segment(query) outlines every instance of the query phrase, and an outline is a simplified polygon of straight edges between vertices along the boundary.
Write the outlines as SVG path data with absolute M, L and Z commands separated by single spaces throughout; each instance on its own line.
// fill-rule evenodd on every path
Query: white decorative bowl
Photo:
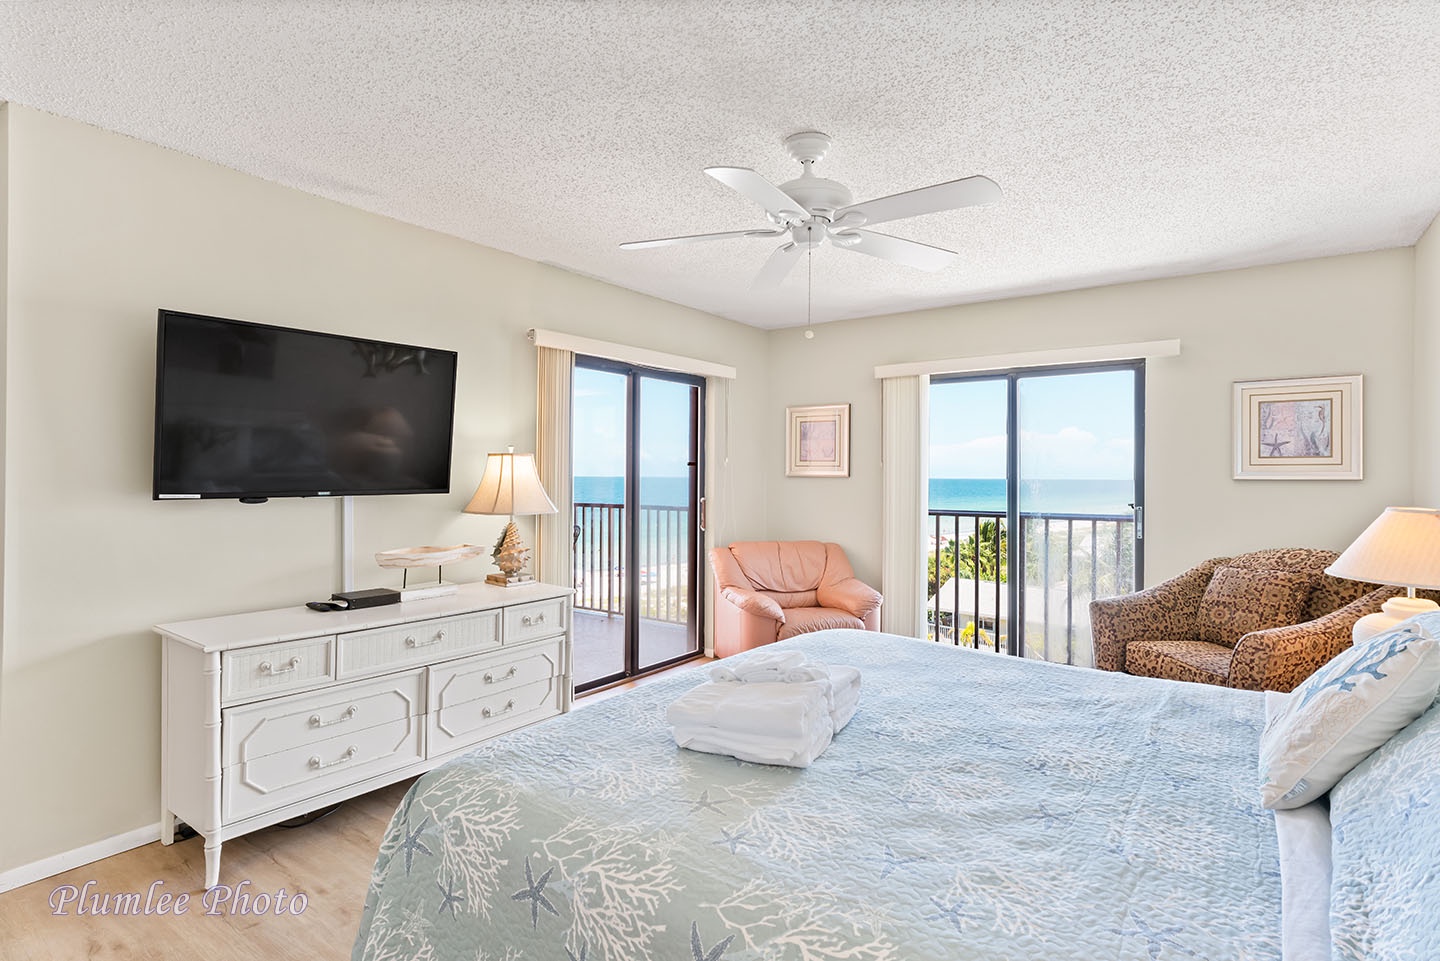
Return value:
M 479 556 L 487 552 L 487 547 L 476 545 L 463 544 L 445 547 L 435 546 L 421 546 L 395 549 L 376 553 L 375 558 L 381 568 L 407 568 L 439 566 L 458 562 Z

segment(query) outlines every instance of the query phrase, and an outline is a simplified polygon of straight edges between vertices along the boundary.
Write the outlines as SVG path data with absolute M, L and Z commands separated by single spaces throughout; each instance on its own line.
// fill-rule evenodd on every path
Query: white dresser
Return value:
M 506 589 L 476 582 L 448 596 L 355 611 L 315 612 L 301 606 L 158 625 L 162 641 L 162 843 L 172 843 L 177 818 L 205 838 L 206 889 L 218 884 L 221 842 L 422 772 L 487 739 L 571 709 L 570 591 L 541 583 Z

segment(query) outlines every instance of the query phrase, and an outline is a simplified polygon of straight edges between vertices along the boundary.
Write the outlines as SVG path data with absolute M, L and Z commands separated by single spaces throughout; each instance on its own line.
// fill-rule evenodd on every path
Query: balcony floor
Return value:
M 577 609 L 573 613 L 574 654 L 572 667 L 574 683 L 580 685 L 622 671 L 624 666 L 624 620 L 622 616 Z M 686 625 L 645 618 L 641 619 L 640 664 L 665 662 L 692 651 Z

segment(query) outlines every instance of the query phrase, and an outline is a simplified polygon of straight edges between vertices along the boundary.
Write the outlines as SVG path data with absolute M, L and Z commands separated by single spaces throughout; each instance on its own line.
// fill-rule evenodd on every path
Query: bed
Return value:
M 857 665 L 865 677 L 860 712 L 813 767 L 798 771 L 677 750 L 663 721 L 664 705 L 706 676 L 699 667 L 499 740 L 422 777 L 405 796 L 381 845 L 354 950 L 355 959 L 588 959 L 960 961 L 1281 957 L 1281 883 L 1275 819 L 1256 796 L 1255 753 L 1266 714 L 1263 694 L 1064 667 L 860 631 L 826 631 L 783 642 L 823 662 Z

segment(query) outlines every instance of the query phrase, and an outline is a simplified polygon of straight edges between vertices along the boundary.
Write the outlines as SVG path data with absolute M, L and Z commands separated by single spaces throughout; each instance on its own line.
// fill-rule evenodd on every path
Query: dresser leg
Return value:
M 221 849 L 221 842 L 217 840 L 213 842 L 207 837 L 204 849 L 205 855 L 205 889 L 208 890 L 217 886 L 219 882 L 219 872 Z
M 163 845 L 171 845 L 174 841 L 175 818 L 173 812 L 162 808 L 160 823 L 160 840 Z

